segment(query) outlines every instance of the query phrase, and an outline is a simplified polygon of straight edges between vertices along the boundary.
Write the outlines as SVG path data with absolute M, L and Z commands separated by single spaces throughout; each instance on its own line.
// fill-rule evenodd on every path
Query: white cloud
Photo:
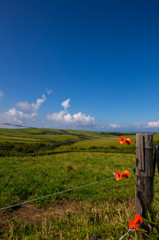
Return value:
M 52 90 L 51 89 L 47 89 L 46 87 L 46 91 L 49 96 L 52 92 Z
M 36 103 L 29 104 L 28 102 L 19 102 L 15 105 L 18 105 L 16 106 L 24 110 L 25 111 L 31 111 L 36 112 L 38 110 L 42 103 L 46 101 L 46 97 L 44 93 L 42 96 L 43 97 L 38 99 L 37 98 Z
M 70 99 L 68 99 L 64 101 L 60 104 L 64 107 L 65 111 L 66 110 L 71 106 L 69 105 Z
M 67 114 L 63 111 L 58 112 L 60 113 L 55 113 L 49 114 L 47 115 L 47 119 L 55 123 L 57 123 L 61 126 L 64 125 L 62 126 L 83 127 L 87 127 L 95 125 L 95 118 L 88 115 L 89 116 L 87 116 L 79 111 L 77 114 L 70 115 L 72 114 Z
M 21 112 L 23 111 L 18 111 L 16 108 L 12 108 L 7 111 L 3 113 L 0 113 L 0 121 L 3 121 L 8 123 L 19 124 L 23 124 L 21 123 L 27 119 L 32 119 L 38 114 L 34 113 L 36 112 L 28 114 Z
M 119 128 L 121 126 L 119 125 L 110 123 L 112 124 L 108 125 L 112 128 Z
M 87 115 L 80 112 L 76 113 L 72 115 L 71 114 L 67 112 L 67 108 L 69 108 L 70 104 L 69 106 L 70 99 L 68 99 L 61 104 L 64 108 L 64 111 L 61 111 L 57 113 L 53 112 L 55 113 L 49 114 L 47 115 L 47 119 L 51 121 L 55 124 L 61 127 L 87 127 L 94 126 L 95 124 L 95 118 L 88 115 L 87 117 Z
M 28 101 L 24 102 L 23 101 L 19 102 L 15 105 L 17 105 L 18 108 L 15 107 L 11 108 L 8 110 L 4 112 L 0 113 L 0 122 L 4 122 L 12 124 L 20 124 L 31 125 L 33 122 L 33 125 L 38 124 L 37 119 L 38 121 L 37 115 L 38 117 L 37 112 L 42 104 L 42 103 L 46 101 L 46 97 L 43 93 L 42 97 L 37 99 L 35 103 L 28 103 Z M 91 127 L 95 126 L 95 118 L 85 114 L 81 112 L 71 114 L 67 111 L 70 106 L 70 99 L 67 99 L 61 103 L 64 109 L 63 110 L 58 112 L 54 112 L 51 114 L 47 114 L 46 118 L 50 121 L 49 122 L 45 122 L 45 126 L 46 124 L 50 127 L 55 127 L 59 128 L 65 127 L 74 128 L 87 127 Z M 19 108 L 21 108 L 19 111 L 18 107 Z
M 21 124 L 27 121 L 27 122 L 34 121 L 36 116 L 37 116 L 37 112 L 40 107 L 42 103 L 46 101 L 46 98 L 44 94 L 43 93 L 42 97 L 37 99 L 36 102 L 36 103 L 29 104 L 28 102 L 18 102 L 16 105 L 24 111 L 18 110 L 14 107 L 3 113 L 0 113 L 0 121 L 1 121 L 14 124 Z
M 0 97 L 1 99 L 4 95 L 4 94 L 1 90 L 0 92 Z
M 145 129 L 145 130 L 149 128 L 158 128 L 159 126 L 159 121 L 154 121 L 150 122 L 144 122 L 134 123 L 134 125 L 136 128 L 137 129 L 143 129 L 141 130 Z
M 19 102 L 15 105 L 18 105 L 16 106 L 26 111 L 33 110 L 33 108 L 32 104 L 30 104 L 27 102 Z
M 159 127 L 159 121 L 155 121 L 153 122 L 148 122 L 148 127 Z
M 53 121 L 60 121 L 60 123 L 63 119 L 65 112 L 63 111 L 58 112 L 60 113 L 56 113 L 48 114 L 47 116 L 48 120 Z

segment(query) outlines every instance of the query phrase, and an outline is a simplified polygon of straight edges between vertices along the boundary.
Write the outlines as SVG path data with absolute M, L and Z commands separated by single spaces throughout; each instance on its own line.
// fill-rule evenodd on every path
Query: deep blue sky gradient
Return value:
M 140 1 L 122 1 L 114 0 L 110 1 L 84 0 L 77 1 L 71 0 L 46 1 L 38 0 L 14 0 L 16 1 L 9 0 L 0 2 L 0 90 L 5 93 L 4 97 L 0 99 L 0 112 L 6 111 L 20 101 L 24 101 L 33 102 L 44 93 L 46 88 L 52 89 L 53 93 L 47 97 L 47 101 L 41 106 L 41 116 L 54 112 L 60 111 L 61 107 L 61 102 L 69 98 L 71 99 L 70 114 L 81 112 L 94 117 L 98 126 L 107 125 L 113 123 L 121 125 L 129 125 L 128 129 L 136 122 L 159 121 L 158 101 L 159 83 L 159 1 Z

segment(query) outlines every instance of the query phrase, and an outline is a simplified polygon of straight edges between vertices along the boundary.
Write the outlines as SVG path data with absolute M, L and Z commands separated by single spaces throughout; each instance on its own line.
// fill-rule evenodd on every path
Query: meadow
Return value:
M 136 159 L 135 152 L 135 134 L 131 133 L 115 133 L 67 130 L 42 129 L 0 129 L 0 208 L 6 207 L 17 203 L 73 188 L 105 179 L 112 178 L 112 179 L 78 189 L 69 192 L 46 198 L 24 205 L 8 209 L 0 212 L 0 239 L 30 240 L 53 239 L 85 240 L 106 239 L 112 240 L 119 239 L 124 233 L 128 231 L 128 222 L 134 219 L 135 201 L 135 175 L 133 171 L 130 171 L 130 178 L 119 181 L 115 180 L 113 173 L 117 171 L 132 170 L 135 166 Z M 148 223 L 149 231 L 145 232 L 141 227 L 137 233 L 131 232 L 126 239 L 159 239 L 159 216 L 158 212 L 159 208 L 159 183 L 157 175 L 154 183 L 155 191 L 152 216 L 148 215 Z M 128 146 L 119 144 L 118 139 L 121 135 L 132 139 L 132 144 Z M 154 143 L 159 145 L 159 136 L 157 133 L 154 137 Z

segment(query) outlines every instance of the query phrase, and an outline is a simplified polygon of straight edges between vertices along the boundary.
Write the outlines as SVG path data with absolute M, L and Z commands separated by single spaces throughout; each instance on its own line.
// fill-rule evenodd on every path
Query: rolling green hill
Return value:
M 120 133 L 96 132 L 90 131 L 68 130 L 41 129 L 0 129 L 0 156 L 22 156 L 31 155 L 33 156 L 38 155 L 42 155 L 58 153 L 65 152 L 84 151 L 117 152 L 128 152 L 134 153 L 135 151 L 134 143 L 135 143 L 135 134 L 129 133 L 128 134 Z M 118 142 L 118 138 L 122 135 L 128 137 L 134 137 L 134 142 L 128 150 L 125 146 L 121 146 Z

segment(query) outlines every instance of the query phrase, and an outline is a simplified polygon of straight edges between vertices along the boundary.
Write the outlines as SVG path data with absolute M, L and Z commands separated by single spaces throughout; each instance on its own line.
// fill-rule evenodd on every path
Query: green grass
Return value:
M 83 131 L 67 130 L 33 129 L 0 129 L 0 156 L 33 156 L 42 155 L 65 152 L 86 151 L 102 152 L 131 153 L 135 153 L 135 143 L 133 143 L 129 148 L 125 145 L 119 145 L 118 138 L 123 134 L 121 133 L 118 134 L 114 133 L 101 132 Z M 125 137 L 134 137 L 134 135 L 126 134 Z M 135 139 L 132 140 L 135 142 Z
M 101 152 L 110 153 L 110 152 L 115 153 L 135 153 L 136 150 L 135 143 L 134 141 L 128 148 L 128 146 L 124 144 L 124 145 L 119 144 L 118 139 L 119 138 L 114 138 L 116 139 L 91 139 L 83 141 L 79 141 L 70 145 L 65 146 L 61 146 L 56 149 L 56 151 L 62 152 L 75 151 L 97 152 Z
M 0 199 L 1 207 L 42 196 L 52 193 L 68 189 L 85 184 L 112 177 L 114 171 L 122 171 L 126 169 L 133 169 L 135 162 L 135 155 L 121 154 L 89 153 L 68 153 L 66 154 L 60 154 L 51 156 L 14 158 L 0 158 L 1 169 L 0 174 L 1 178 L 0 185 L 1 198 Z M 18 236 L 20 240 L 29 235 L 31 239 L 52 239 L 51 236 L 54 236 L 58 240 L 60 235 L 62 239 L 79 239 L 86 239 L 87 235 L 99 234 L 105 236 L 117 236 L 121 235 L 122 227 L 114 234 L 116 219 L 114 215 L 113 229 L 109 232 L 105 232 L 108 227 L 104 230 L 104 226 L 108 222 L 101 220 L 107 218 L 114 214 L 118 216 L 117 212 L 122 210 L 117 210 L 117 206 L 114 204 L 114 209 L 110 209 L 110 205 L 111 201 L 119 203 L 121 208 L 121 202 L 125 203 L 125 202 L 134 197 L 135 177 L 132 172 L 130 179 L 124 179 L 119 182 L 114 179 L 98 184 L 79 189 L 74 191 L 36 202 L 37 207 L 45 208 L 60 203 L 60 201 L 64 199 L 71 202 L 76 202 L 77 205 L 83 206 L 83 202 L 87 205 L 85 210 L 81 208 L 81 213 L 74 213 L 66 214 L 62 217 L 60 216 L 57 220 L 42 220 L 42 225 L 38 226 L 24 223 L 19 223 L 16 219 L 10 220 L 10 233 L 4 231 L 2 237 Z M 41 238 L 45 221 L 46 221 L 45 237 Z M 37 230 L 39 234 L 39 238 L 34 237 Z M 108 213 L 105 215 L 105 210 Z
M 0 133 L 0 145 L 1 151 L 7 150 L 7 156 L 0 157 L 0 208 L 24 201 L 29 200 L 97 181 L 113 177 L 113 172 L 134 169 L 136 160 L 135 151 L 135 141 L 129 146 L 119 144 L 118 137 L 122 135 L 130 138 L 130 134 L 124 135 L 124 134 L 66 130 L 22 129 L 6 130 L 1 128 Z M 108 239 L 113 240 L 117 239 L 128 230 L 128 222 L 134 219 L 135 201 L 135 174 L 130 171 L 130 178 L 117 181 L 114 179 L 68 192 L 41 200 L 25 206 L 0 212 L 0 239 L 26 240 L 57 239 L 80 240 L 84 239 L 88 240 L 94 235 L 99 236 L 101 240 Z M 159 192 L 159 178 L 155 177 L 155 193 L 152 217 L 148 216 L 149 226 L 149 231 L 147 239 L 159 239 L 159 200 L 158 196 Z M 141 227 L 137 234 L 139 239 L 146 239 L 146 236 Z M 159 144 L 159 135 L 154 135 L 154 142 Z M 129 239 L 135 239 L 135 233 L 130 233 Z M 31 151 L 31 145 L 34 150 L 33 152 L 27 152 L 27 146 Z M 8 137 L 7 141 L 4 140 L 4 135 Z M 15 137 L 14 141 L 11 137 Z
M 21 138 L 38 139 L 45 139 L 49 140 L 53 139 L 57 137 L 57 140 L 60 139 L 61 134 L 63 139 L 64 136 L 69 137 L 81 139 L 83 137 L 85 138 L 83 139 L 90 138 L 112 138 L 117 138 L 120 136 L 135 137 L 135 133 L 120 133 L 100 132 L 90 131 L 72 130 L 52 129 L 8 129 L 6 128 L 2 129 L 1 127 L 0 132 L 0 139 L 4 137 L 4 136 Z
M 0 163 L 1 167 L 0 174 L 0 192 L 2 193 L 0 197 L 0 207 L 16 203 L 23 200 L 32 199 L 37 197 L 64 190 L 85 184 L 97 181 L 111 177 L 113 177 L 113 172 L 118 171 L 122 171 L 126 169 L 132 169 L 135 164 L 135 156 L 131 154 L 129 155 L 121 154 L 89 153 L 69 153 L 65 154 L 52 155 L 52 156 L 12 158 L 0 158 Z M 134 186 L 134 173 L 131 177 L 128 182 L 128 180 L 123 179 L 122 184 L 114 179 L 101 184 L 97 187 L 96 185 L 90 186 L 73 191 L 69 193 L 57 196 L 57 199 L 63 197 L 71 199 L 81 200 L 102 201 L 110 198 L 121 199 L 127 196 L 127 194 L 132 195 L 134 190 L 130 191 L 129 184 Z M 42 206 L 46 204 L 50 198 L 37 203 Z M 119 187 L 121 190 L 119 195 L 118 191 Z M 122 191 L 123 187 L 125 191 Z M 53 199 L 54 202 L 55 197 Z

